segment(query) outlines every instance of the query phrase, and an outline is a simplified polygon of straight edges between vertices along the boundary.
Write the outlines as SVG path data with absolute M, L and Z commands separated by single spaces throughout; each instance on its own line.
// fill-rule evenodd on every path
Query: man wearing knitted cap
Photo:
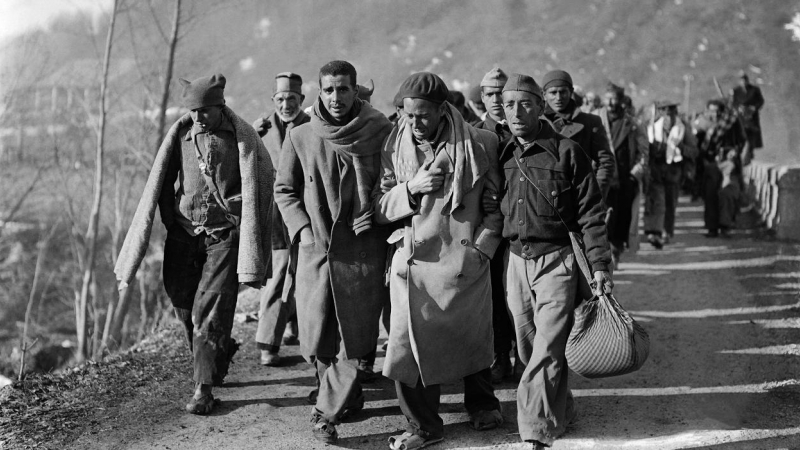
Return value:
M 287 229 L 276 203 L 272 204 L 272 276 L 268 281 L 265 289 L 261 292 L 259 317 L 256 335 L 256 344 L 261 353 L 260 360 L 261 365 L 276 366 L 280 364 L 279 350 L 282 343 L 296 344 L 297 340 L 294 288 L 294 275 L 290 267 L 290 255 L 292 248 Z M 286 135 L 294 128 L 308 122 L 311 118 L 300 109 L 305 97 L 302 93 L 302 77 L 289 71 L 275 75 L 272 100 L 275 110 L 271 115 L 257 119 L 253 125 L 263 139 L 265 145 L 275 166 L 279 164 L 282 145 Z
M 171 127 L 158 152 L 140 203 L 120 254 L 115 271 L 122 283 L 128 283 L 139 265 L 149 238 L 156 203 L 167 231 L 163 265 L 164 287 L 185 330 L 194 358 L 195 394 L 185 408 L 192 414 L 208 414 L 214 408 L 213 385 L 221 385 L 238 344 L 230 337 L 240 282 L 260 289 L 268 272 L 270 241 L 269 211 L 272 198 L 273 169 L 270 157 L 254 129 L 224 105 L 225 76 L 218 74 L 189 81 L 181 79 L 183 104 L 190 111 Z
M 384 374 L 395 382 L 401 409 L 408 420 L 407 432 L 390 438 L 390 449 L 418 448 L 443 440 L 443 422 L 438 413 L 441 384 L 464 379 L 465 404 L 473 428 L 481 430 L 497 427 L 503 422 L 499 403 L 492 390 L 490 368 L 492 360 L 492 311 L 489 261 L 499 243 L 502 219 L 499 212 L 485 213 L 481 207 L 484 190 L 498 195 L 500 183 L 496 152 L 498 142 L 496 134 L 471 127 L 451 104 L 446 102 L 448 91 L 444 81 L 434 74 L 423 72 L 409 76 L 400 87 L 404 113 L 385 142 L 382 154 L 382 176 L 397 181 L 389 191 L 375 190 L 376 222 L 386 224 L 403 224 L 388 240 L 398 246 L 391 263 L 390 284 L 392 307 L 391 322 Z
M 597 115 L 583 113 L 572 97 L 574 90 L 572 78 L 565 70 L 554 70 L 546 73 L 542 80 L 542 89 L 546 102 L 545 110 L 543 116 L 558 133 L 577 142 L 592 160 L 594 172 L 604 200 L 607 201 L 608 192 L 616 170 L 616 164 L 613 153 L 610 148 L 610 144 L 601 120 Z
M 608 227 L 609 231 L 609 239 L 612 250 L 613 266 L 617 265 L 622 253 L 628 248 L 634 251 L 638 249 L 638 228 L 639 198 L 648 177 L 649 155 L 649 145 L 644 130 L 626 110 L 624 89 L 609 82 L 604 95 L 604 107 L 595 113 L 600 117 L 609 139 L 616 161 L 616 173 L 611 183 L 608 195 L 608 204 L 612 211 Z
M 526 366 L 517 391 L 518 425 L 522 440 L 533 443 L 533 448 L 540 449 L 551 445 L 575 415 L 574 405 L 568 386 L 568 371 L 565 354 L 580 277 L 570 237 L 571 231 L 582 235 L 597 290 L 609 293 L 613 285 L 608 269 L 610 258 L 604 219 L 605 209 L 589 158 L 579 145 L 555 132 L 548 122 L 539 118 L 545 106 L 541 89 L 529 75 L 511 74 L 503 90 L 504 113 L 513 136 L 501 149 L 499 161 L 506 179 L 506 190 L 500 202 L 504 219 L 503 236 L 511 242 L 506 281 L 509 308 L 514 319 L 519 354 Z
M 275 189 L 275 198 L 287 226 L 289 242 L 298 244 L 296 278 L 303 281 L 295 286 L 302 352 L 307 361 L 315 365 L 319 382 L 318 393 L 312 415 L 312 433 L 315 438 L 327 444 L 338 440 L 336 426 L 343 418 L 364 408 L 364 397 L 358 377 L 358 361 L 375 349 L 380 314 L 388 291 L 384 285 L 387 231 L 373 223 L 372 192 L 380 180 L 382 142 L 391 130 L 391 124 L 385 116 L 358 98 L 356 69 L 347 61 L 332 61 L 321 68 L 319 74 L 320 93 L 314 104 L 310 122 L 292 129 L 284 140 Z

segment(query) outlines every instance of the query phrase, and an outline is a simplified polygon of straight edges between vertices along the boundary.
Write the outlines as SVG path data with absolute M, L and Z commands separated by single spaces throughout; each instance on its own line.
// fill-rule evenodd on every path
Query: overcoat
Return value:
M 395 233 L 398 248 L 392 259 L 390 281 L 392 308 L 390 338 L 383 372 L 386 377 L 414 387 L 420 376 L 425 386 L 451 382 L 490 367 L 493 356 L 492 307 L 489 262 L 501 239 L 502 216 L 499 210 L 486 215 L 481 208 L 481 198 L 484 188 L 498 193 L 501 182 L 497 160 L 498 139 L 495 133 L 471 127 L 475 152 L 484 152 L 489 166 L 487 172 L 463 196 L 460 206 L 450 214 L 451 196 L 443 189 L 421 196 L 414 206 L 409 201 L 406 182 L 400 182 L 387 193 L 379 196 L 376 202 L 376 223 L 400 222 L 404 227 Z M 391 144 L 403 121 L 392 130 L 382 153 L 383 176 L 393 177 L 397 162 L 396 150 Z M 454 169 L 451 158 L 445 150 L 440 150 L 431 167 L 444 169 L 444 187 L 452 182 Z
M 298 243 L 300 230 L 309 225 L 314 235 L 314 244 L 298 245 L 295 293 L 302 353 L 307 361 L 313 362 L 317 356 L 334 357 L 342 350 L 345 359 L 359 358 L 374 350 L 382 307 L 388 295 L 383 276 L 385 268 L 388 232 L 384 228 L 375 226 L 357 236 L 347 220 L 356 200 L 357 191 L 355 170 L 336 153 L 329 142 L 316 134 L 310 122 L 293 128 L 284 141 L 275 188 L 275 198 L 288 230 L 288 236 L 292 243 Z M 367 159 L 363 168 L 371 189 L 379 180 L 380 152 Z M 385 134 L 391 129 L 385 116 L 386 121 Z M 371 106 L 365 103 L 362 107 L 362 112 Z

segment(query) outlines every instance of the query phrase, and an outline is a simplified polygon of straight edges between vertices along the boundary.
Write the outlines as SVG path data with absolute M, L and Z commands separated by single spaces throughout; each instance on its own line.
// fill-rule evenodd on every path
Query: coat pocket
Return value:
M 565 214 L 569 214 L 572 207 L 571 185 L 570 181 L 562 180 L 543 179 L 545 180 L 539 180 L 539 193 L 537 193 L 536 210 L 538 216 L 543 217 L 550 217 L 557 216 L 555 208 L 557 208 L 562 218 L 566 219 Z

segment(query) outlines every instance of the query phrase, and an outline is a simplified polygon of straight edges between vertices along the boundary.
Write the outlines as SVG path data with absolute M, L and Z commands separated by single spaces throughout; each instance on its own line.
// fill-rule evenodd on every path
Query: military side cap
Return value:
M 497 87 L 502 88 L 507 83 L 508 77 L 504 71 L 498 67 L 495 67 L 484 76 L 480 84 L 481 87 Z
M 358 87 L 359 88 L 358 93 L 358 98 L 364 101 L 370 102 L 372 94 L 374 93 L 374 83 L 371 78 L 368 82 L 363 85 L 359 84 Z
M 300 75 L 292 72 L 283 72 L 276 75 L 273 94 L 284 92 L 293 92 L 302 95 L 302 79 Z
M 540 87 L 531 76 L 520 74 L 510 74 L 502 92 L 513 91 L 524 91 L 538 96 L 540 98 L 544 98 Z
M 560 70 L 554 70 L 547 73 L 542 79 L 542 89 L 546 91 L 549 87 L 560 87 L 564 86 L 569 88 L 573 88 L 573 82 L 571 76 L 566 71 Z
M 190 110 L 194 110 L 204 107 L 222 105 L 224 104 L 224 97 L 223 93 L 226 83 L 226 78 L 221 74 L 215 74 L 207 77 L 203 77 L 190 81 L 181 78 L 179 81 L 183 87 L 182 96 L 182 101 L 185 107 Z
M 444 81 L 435 74 L 427 72 L 419 72 L 409 76 L 401 85 L 398 94 L 402 98 L 419 98 L 430 101 L 437 104 L 441 104 L 448 99 L 449 91 Z

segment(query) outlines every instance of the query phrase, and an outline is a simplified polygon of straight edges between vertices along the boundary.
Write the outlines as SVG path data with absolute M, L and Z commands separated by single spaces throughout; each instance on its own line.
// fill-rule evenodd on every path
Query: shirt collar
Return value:
M 558 141 L 559 135 L 555 132 L 550 124 L 545 120 L 539 120 L 540 129 L 535 140 L 524 146 L 514 137 L 507 142 L 501 153 L 501 157 L 509 158 L 516 148 L 520 149 L 521 154 L 528 154 L 536 151 L 536 147 L 542 149 L 548 152 L 557 160 L 559 159 L 558 146 Z

